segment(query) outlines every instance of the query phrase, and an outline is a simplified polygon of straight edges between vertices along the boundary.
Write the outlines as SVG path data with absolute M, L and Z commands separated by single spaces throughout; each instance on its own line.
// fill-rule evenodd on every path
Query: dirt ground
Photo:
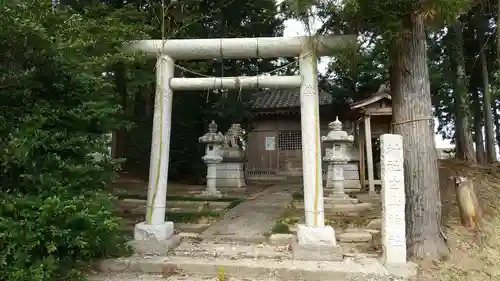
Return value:
M 443 205 L 443 222 L 451 254 L 445 261 L 433 262 L 419 261 L 421 272 L 419 280 L 448 281 L 477 281 L 500 280 L 500 227 L 500 165 L 480 166 L 476 165 L 472 166 L 452 160 L 441 160 L 440 167 L 441 193 Z M 454 185 L 450 177 L 459 175 L 472 178 L 484 213 L 484 227 L 482 244 L 476 235 L 468 232 L 465 228 L 461 226 L 459 216 Z

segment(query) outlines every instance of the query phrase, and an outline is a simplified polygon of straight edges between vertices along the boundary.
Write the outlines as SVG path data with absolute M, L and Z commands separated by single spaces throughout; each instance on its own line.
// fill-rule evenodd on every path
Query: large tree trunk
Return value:
M 491 105 L 492 98 L 491 96 L 491 92 L 489 88 L 489 84 L 487 62 L 485 53 L 484 26 L 487 23 L 482 15 L 478 11 L 477 18 L 477 40 L 480 49 L 479 56 L 481 66 L 483 97 L 484 123 L 485 136 L 486 146 L 486 159 L 488 163 L 492 163 L 496 161 L 496 153 L 494 137 L 493 116 Z
M 486 156 L 484 144 L 484 140 L 482 128 L 482 123 L 483 117 L 482 113 L 480 97 L 477 89 L 472 83 L 475 83 L 475 79 L 471 76 L 471 82 L 470 90 L 472 93 L 472 107 L 474 118 L 474 139 L 476 150 L 476 155 L 478 163 L 485 164 L 486 162 Z
M 450 31 L 450 55 L 452 62 L 454 75 L 455 119 L 456 141 L 456 157 L 470 163 L 477 163 L 476 157 L 473 144 L 473 138 L 471 133 L 470 118 L 470 111 L 468 93 L 466 84 L 465 65 L 463 44 L 462 23 L 458 20 L 454 25 L 450 26 L 449 33 Z
M 390 48 L 391 86 L 393 109 L 394 132 L 403 136 L 404 148 L 405 187 L 407 204 L 406 220 L 407 246 L 409 255 L 418 258 L 428 257 L 439 258 L 443 254 L 449 254 L 441 229 L 441 204 L 439 184 L 438 164 L 434 138 L 434 127 L 426 49 L 426 41 L 423 16 L 412 14 L 408 20 L 407 32 L 398 39 L 392 39 Z
M 497 1 L 497 6 L 496 29 L 497 32 L 496 37 L 497 41 L 496 42 L 497 54 L 497 58 L 498 66 L 500 66 L 500 0 Z M 500 142 L 499 145 L 500 147 Z

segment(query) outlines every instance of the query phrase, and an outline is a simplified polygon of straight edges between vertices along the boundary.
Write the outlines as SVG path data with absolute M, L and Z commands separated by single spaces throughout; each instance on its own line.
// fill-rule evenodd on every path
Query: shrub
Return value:
M 89 191 L 77 196 L 68 192 L 61 191 L 56 195 L 41 198 L 35 195 L 11 195 L 3 196 L 0 200 L 0 280 L 17 281 L 62 280 L 69 280 L 80 275 L 80 269 L 96 257 L 102 257 L 125 253 L 118 250 L 126 251 L 123 236 L 118 232 L 119 222 L 110 211 L 111 205 L 108 197 L 99 192 Z
M 15 281 L 70 280 L 78 276 L 80 271 L 91 259 L 119 254 L 127 250 L 118 218 L 114 216 L 111 198 L 104 191 L 105 186 L 110 183 L 116 174 L 118 163 L 107 154 L 108 143 L 105 134 L 117 128 L 119 124 L 116 117 L 119 109 L 116 105 L 112 87 L 101 74 L 72 49 L 69 43 L 65 49 L 54 43 L 60 40 L 53 32 L 59 28 L 58 24 L 73 24 L 69 18 L 55 18 L 47 8 L 48 16 L 33 17 L 40 10 L 23 3 L 14 8 L 2 7 L 2 28 L 0 32 L 0 49 L 4 56 L 0 69 L 0 138 L 0 273 L 0 281 Z M 51 29 L 43 28 L 46 23 L 52 23 Z M 30 8 L 29 12 L 19 16 L 21 8 L 25 12 Z

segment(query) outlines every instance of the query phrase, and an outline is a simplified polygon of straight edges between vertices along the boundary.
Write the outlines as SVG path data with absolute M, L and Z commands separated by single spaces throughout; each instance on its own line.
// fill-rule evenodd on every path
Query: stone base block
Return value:
M 362 212 L 367 211 L 372 209 L 372 204 L 368 203 L 364 203 L 352 204 L 351 203 L 347 204 L 330 204 L 326 201 L 324 205 L 325 212 L 346 212 L 344 213 L 351 212 Z
M 220 191 L 216 190 L 205 190 L 199 195 L 202 197 L 215 197 L 219 198 L 223 197 L 223 195 Z
M 237 188 L 245 187 L 246 185 L 245 180 L 242 178 L 236 178 L 232 179 L 224 178 L 217 178 L 216 182 L 218 187 L 239 187 Z
M 329 245 L 336 246 L 336 242 L 335 233 L 334 229 L 330 226 L 320 227 L 309 227 L 300 223 L 297 227 L 297 236 L 298 244 L 303 245 Z
M 292 255 L 294 260 L 315 261 L 343 261 L 343 256 L 338 247 L 334 246 L 333 244 L 327 245 L 299 244 L 297 237 L 292 237 Z
M 141 222 L 135 225 L 134 232 L 134 240 L 143 241 L 149 241 L 151 240 L 162 241 L 166 240 L 172 236 L 174 232 L 174 226 L 173 222 L 166 221 L 162 224 L 156 225 L 146 224 L 146 222 Z
M 359 179 L 347 179 L 343 181 L 344 191 L 347 192 L 348 190 L 351 191 L 360 191 L 361 189 L 361 184 Z M 333 189 L 333 181 L 331 180 L 327 180 L 327 182 L 325 186 L 327 188 Z
M 135 254 L 147 255 L 166 256 L 168 253 L 168 251 L 176 247 L 180 244 L 183 237 L 180 235 L 172 235 L 171 237 L 165 240 L 155 240 L 143 241 L 133 240 L 128 243 L 131 245 Z

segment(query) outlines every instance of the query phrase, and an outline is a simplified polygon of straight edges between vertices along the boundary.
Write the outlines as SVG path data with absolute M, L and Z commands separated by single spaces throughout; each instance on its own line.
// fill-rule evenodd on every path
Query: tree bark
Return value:
M 496 36 L 497 42 L 496 40 L 497 58 L 497 62 L 499 67 L 500 65 L 500 0 L 498 0 L 497 3 L 497 14 L 496 23 L 497 23 L 496 28 L 496 32 L 497 32 Z M 499 145 L 500 147 L 500 142 Z
M 440 196 L 438 166 L 434 137 L 434 127 L 426 49 L 427 50 L 423 16 L 418 14 L 412 14 L 407 20 L 407 31 L 397 39 L 392 39 L 390 43 L 390 62 L 391 86 L 393 109 L 394 132 L 403 136 L 406 202 L 406 228 L 408 255 L 418 258 L 430 257 L 439 258 L 444 254 L 449 254 L 441 228 L 441 211 L 442 206 Z
M 462 23 L 459 19 L 456 23 L 449 27 L 450 37 L 450 58 L 451 58 L 454 75 L 455 119 L 456 141 L 456 157 L 461 160 L 471 163 L 477 163 L 477 161 L 474 149 L 470 123 L 470 111 L 468 93 L 466 84 L 465 65 L 462 28 Z
M 477 19 L 477 23 L 476 27 L 477 35 L 477 40 L 480 49 L 479 53 L 479 57 L 481 66 L 483 97 L 484 123 L 485 136 L 486 146 L 486 159 L 488 163 L 492 163 L 496 161 L 496 153 L 494 137 L 493 116 L 491 105 L 492 100 L 488 76 L 488 70 L 486 57 L 485 53 L 484 26 L 486 24 L 485 19 L 478 10 Z
M 472 92 L 472 106 L 474 117 L 474 140 L 476 148 L 476 155 L 478 163 L 485 164 L 486 162 L 486 157 L 485 153 L 484 140 L 482 128 L 483 118 L 480 99 L 479 94 L 477 88 L 471 83 L 475 83 L 475 80 L 472 76 L 470 89 Z

